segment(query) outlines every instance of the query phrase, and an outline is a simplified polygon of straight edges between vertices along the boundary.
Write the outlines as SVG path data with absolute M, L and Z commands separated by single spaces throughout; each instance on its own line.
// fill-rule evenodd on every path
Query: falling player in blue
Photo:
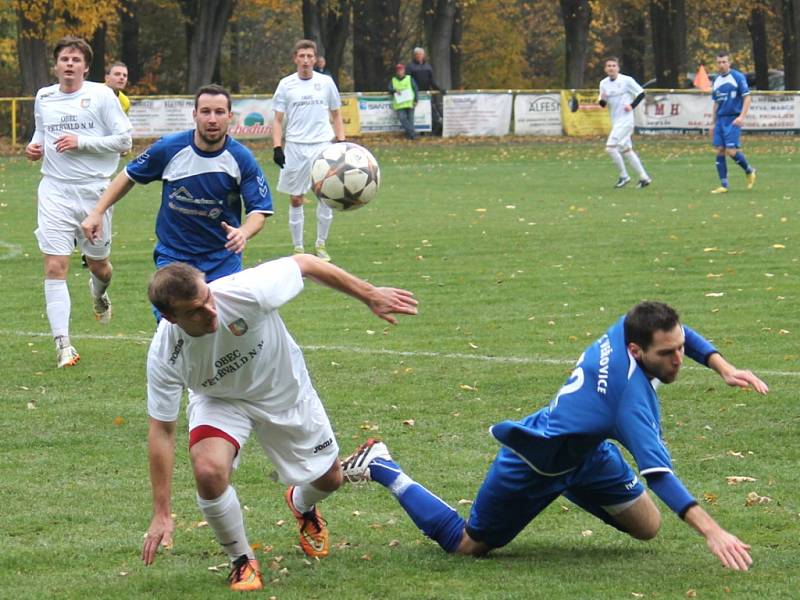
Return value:
M 713 145 L 716 151 L 716 165 L 720 181 L 720 186 L 711 191 L 715 194 L 728 193 L 728 177 L 726 155 L 731 157 L 746 173 L 747 188 L 752 189 L 756 179 L 756 170 L 749 164 L 741 150 L 740 138 L 742 125 L 750 106 L 751 100 L 750 91 L 745 76 L 737 70 L 731 68 L 729 55 L 725 52 L 721 52 L 716 59 L 718 74 L 713 83 L 712 91 L 713 109 L 712 115 Z
M 271 193 L 267 181 L 252 152 L 227 134 L 232 115 L 230 94 L 217 84 L 200 87 L 196 94 L 193 114 L 196 129 L 164 136 L 133 160 L 115 178 L 101 197 L 94 210 L 81 224 L 87 239 L 95 239 L 101 230 L 103 213 L 132 189 L 136 183 L 146 184 L 157 179 L 163 180 L 161 206 L 156 221 L 157 242 L 153 256 L 157 268 L 178 261 L 190 264 L 204 273 L 208 282 L 242 270 L 242 253 L 248 240 L 262 229 L 266 217 L 273 214 Z M 245 222 L 241 223 L 242 201 L 246 212 Z
M 722 357 L 710 343 L 680 321 L 677 313 L 665 303 L 645 302 L 636 305 L 582 354 L 571 374 L 550 404 L 518 422 L 504 421 L 493 426 L 490 433 L 502 445 L 474 501 L 468 523 L 455 510 L 411 478 L 392 459 L 385 444 L 371 439 L 342 463 L 343 475 L 351 482 L 374 480 L 388 488 L 420 529 L 448 552 L 479 556 L 509 543 L 548 505 L 561 495 L 610 525 L 642 541 L 656 537 L 662 516 L 612 438 L 629 451 L 651 490 L 682 519 L 704 536 L 709 549 L 727 569 L 746 570 L 752 562 L 748 545 L 721 528 L 696 501 L 673 472 L 671 457 L 662 439 L 657 384 L 674 382 L 686 355 L 716 371 L 728 385 L 751 388 L 766 395 L 768 386 L 750 371 L 739 370 Z

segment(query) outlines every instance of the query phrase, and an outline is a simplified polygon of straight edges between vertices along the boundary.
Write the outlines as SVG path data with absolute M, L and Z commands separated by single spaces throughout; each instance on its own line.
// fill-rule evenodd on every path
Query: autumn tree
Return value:
M 781 11 L 783 22 L 783 50 L 784 66 L 785 88 L 793 90 L 800 89 L 800 0 L 781 0 Z
M 212 82 L 214 72 L 218 62 L 222 40 L 233 10 L 236 0 L 179 0 L 179 4 L 186 21 L 185 26 L 187 50 L 187 62 L 186 81 L 187 91 L 192 92 L 201 86 Z
M 318 54 L 326 57 L 326 66 L 338 81 L 340 70 L 343 64 L 345 46 L 349 35 L 352 0 L 303 0 L 302 10 L 304 37 L 316 41 L 318 49 Z
M 399 38 L 401 31 L 400 8 L 401 0 L 353 0 L 354 19 L 353 24 L 353 75 L 356 91 L 384 91 L 392 72 L 391 65 L 399 59 Z
M 592 9 L 589 0 L 560 0 L 561 13 L 565 34 L 565 87 L 570 88 L 579 88 L 584 86 L 584 74 L 588 49 L 589 30 L 592 19 Z
M 460 39 L 462 32 L 462 2 L 458 0 L 422 0 L 421 9 L 427 54 L 435 75 L 435 79 L 440 88 L 446 90 L 454 87 L 454 67 L 459 76 L 461 66 Z M 496 13 L 484 6 L 480 11 L 487 17 L 491 17 Z
M 687 60 L 687 49 L 686 40 L 687 34 L 685 0 L 650 0 L 650 18 L 652 34 L 656 86 L 664 88 L 682 88 L 685 77 Z

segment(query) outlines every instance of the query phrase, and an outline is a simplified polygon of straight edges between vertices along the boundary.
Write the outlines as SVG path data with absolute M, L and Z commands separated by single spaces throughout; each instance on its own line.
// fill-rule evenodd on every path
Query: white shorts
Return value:
M 76 241 L 82 253 L 91 259 L 100 260 L 107 258 L 110 254 L 111 241 L 112 209 L 107 210 L 103 218 L 103 238 L 96 243 L 91 243 L 83 234 L 80 224 L 96 204 L 99 198 L 108 185 L 108 180 L 96 180 L 89 183 L 74 184 L 43 176 L 38 188 L 38 226 L 34 233 L 37 239 L 40 251 L 44 254 L 59 256 L 68 256 L 72 254 Z
M 632 147 L 632 135 L 634 131 L 634 124 L 633 120 L 626 120 L 622 121 L 619 121 L 613 124 L 612 129 L 607 140 L 606 146 L 616 146 L 621 151 L 630 150 Z
M 324 408 L 316 393 L 312 393 L 289 409 L 270 413 L 257 403 L 239 400 L 219 399 L 190 391 L 187 410 L 190 431 L 204 424 L 220 430 L 235 440 L 239 447 L 233 466 L 237 468 L 241 452 L 251 432 L 255 434 L 264 451 L 274 466 L 282 483 L 290 485 L 299 485 L 312 482 L 324 475 L 338 458 L 339 448 Z
M 291 142 L 286 142 L 285 153 L 286 160 L 284 168 L 280 170 L 277 191 L 296 196 L 302 196 L 311 188 L 311 171 L 314 159 L 326 148 L 331 144 L 328 142 L 306 144 Z

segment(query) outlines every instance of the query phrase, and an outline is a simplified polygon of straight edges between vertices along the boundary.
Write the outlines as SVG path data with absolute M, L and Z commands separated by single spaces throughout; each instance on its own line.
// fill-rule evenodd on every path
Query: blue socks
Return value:
M 724 187 L 728 188 L 728 180 L 727 175 L 728 175 L 726 159 L 725 153 L 721 155 L 717 155 L 716 160 L 716 166 L 721 184 Z
M 751 168 L 743 153 L 741 151 L 737 151 L 737 153 L 733 156 L 733 160 L 747 173 L 750 173 Z
M 421 531 L 427 536 L 438 543 L 444 550 L 451 553 L 456 551 L 461 541 L 465 526 L 465 521 L 454 509 L 428 490 L 408 477 L 394 461 L 377 458 L 370 465 L 370 474 L 372 479 L 387 488 L 397 499 L 402 507 Z

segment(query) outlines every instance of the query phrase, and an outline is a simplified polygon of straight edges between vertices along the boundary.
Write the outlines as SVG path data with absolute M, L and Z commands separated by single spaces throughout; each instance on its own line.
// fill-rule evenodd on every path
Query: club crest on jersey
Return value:
M 316 91 L 320 91 L 321 89 L 321 85 L 320 83 L 316 83 L 314 84 L 314 88 Z
M 249 327 L 243 318 L 240 318 L 235 321 L 229 324 L 228 325 L 228 329 L 236 336 L 242 336 L 247 332 Z
M 81 108 L 85 109 L 89 107 L 91 103 L 91 98 L 82 98 L 80 104 Z

